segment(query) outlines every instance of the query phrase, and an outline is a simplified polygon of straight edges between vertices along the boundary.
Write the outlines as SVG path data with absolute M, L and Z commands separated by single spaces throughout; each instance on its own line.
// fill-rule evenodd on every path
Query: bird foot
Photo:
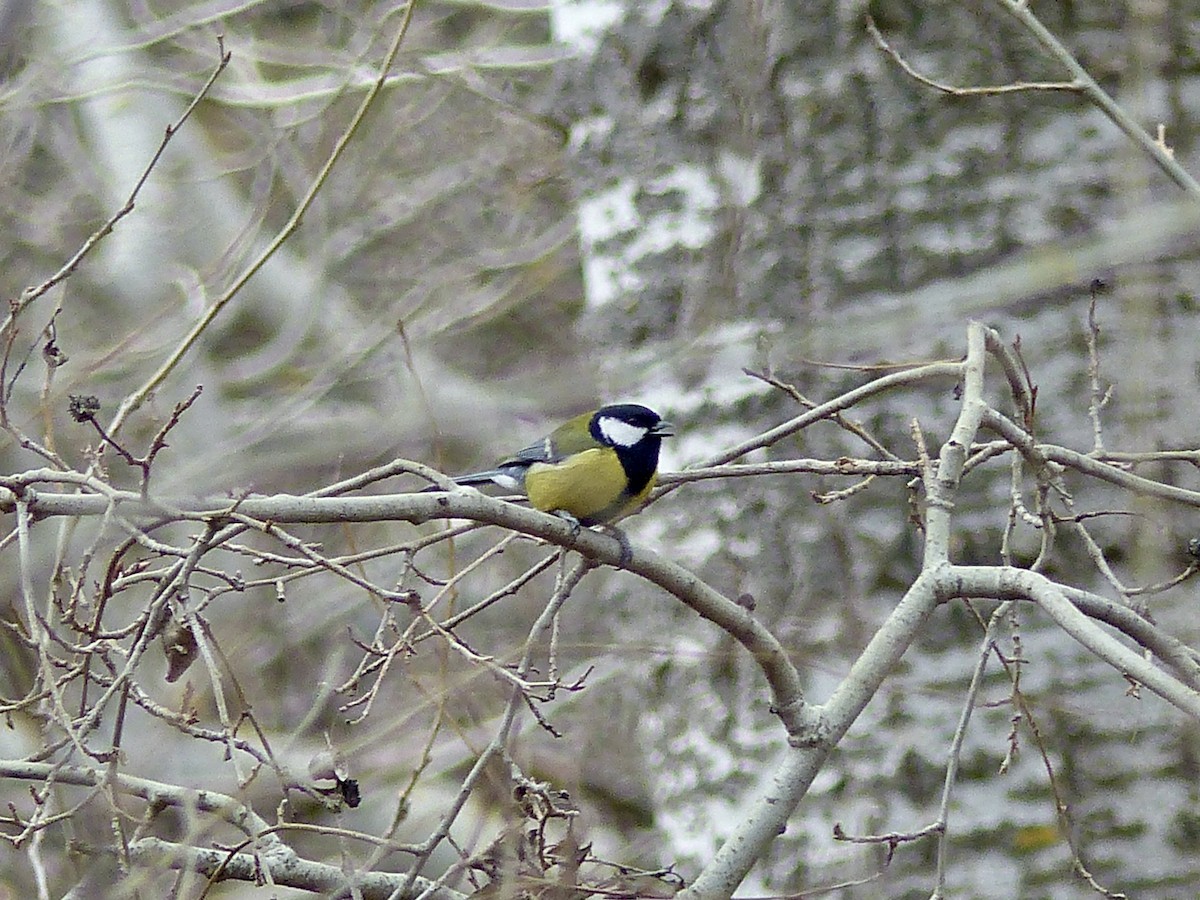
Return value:
M 577 538 L 583 527 L 579 520 L 573 515 L 565 510 L 553 510 L 554 515 L 562 519 L 570 525 L 572 538 Z
M 631 561 L 633 553 L 631 544 L 627 536 L 623 530 L 615 525 L 606 525 L 600 526 L 606 531 L 618 542 L 620 550 L 618 565 L 619 568 L 626 568 Z
M 632 546 L 623 530 L 613 525 L 603 524 L 596 526 L 597 530 L 603 530 L 613 537 L 619 544 L 619 551 L 618 568 L 626 568 L 632 559 Z M 572 529 L 572 538 L 576 538 L 581 532 L 583 527 L 581 522 L 576 517 L 564 510 L 556 510 L 552 513 L 570 524 Z

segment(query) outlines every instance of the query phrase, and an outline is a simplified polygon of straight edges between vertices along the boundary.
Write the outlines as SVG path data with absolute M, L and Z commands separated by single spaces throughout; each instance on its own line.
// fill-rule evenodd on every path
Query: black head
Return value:
M 670 424 L 663 421 L 657 413 L 647 407 L 636 404 L 613 404 L 603 406 L 594 413 L 589 424 L 589 432 L 598 443 L 618 449 L 630 449 L 649 439 L 655 449 L 655 460 L 661 437 L 673 434 Z
M 627 492 L 630 496 L 637 496 L 656 474 L 662 438 L 673 434 L 672 426 L 649 408 L 635 404 L 614 404 L 601 407 L 593 416 L 589 424 L 589 431 L 596 441 L 615 450 L 628 479 Z

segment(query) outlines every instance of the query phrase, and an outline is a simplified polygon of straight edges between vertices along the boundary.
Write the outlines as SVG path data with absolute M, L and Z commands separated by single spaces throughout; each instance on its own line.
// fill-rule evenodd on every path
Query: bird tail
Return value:
M 496 478 L 503 474 L 498 470 L 488 470 L 459 476 L 452 479 L 455 484 L 466 486 L 473 486 L 494 483 Z M 438 485 L 431 485 L 423 488 L 421 492 L 433 492 L 443 490 Z
M 463 475 L 454 477 L 453 481 L 457 484 L 465 486 L 472 486 L 493 483 L 501 483 L 497 480 L 508 477 L 502 470 L 496 469 L 492 469 Z
M 499 468 L 456 476 L 452 479 L 455 484 L 466 486 L 493 484 L 512 492 L 523 492 L 524 469 Z M 431 486 L 422 490 L 427 491 L 441 490 L 436 486 Z

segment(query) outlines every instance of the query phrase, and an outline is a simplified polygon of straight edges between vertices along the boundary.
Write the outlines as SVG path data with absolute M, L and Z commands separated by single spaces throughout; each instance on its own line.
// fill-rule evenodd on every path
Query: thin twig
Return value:
M 1027 29 L 1042 46 L 1072 77 L 1080 85 L 1080 89 L 1117 127 L 1146 152 L 1166 175 L 1194 199 L 1200 198 L 1200 184 L 1180 164 L 1168 150 L 1134 120 L 1099 84 L 1055 36 L 1041 23 L 1026 0 L 995 0 L 1002 9 Z
M 1083 85 L 1080 81 L 1058 82 L 1014 82 L 997 85 L 963 87 L 951 85 L 936 81 L 918 72 L 888 43 L 879 30 L 872 16 L 869 13 L 866 17 L 866 27 L 879 48 L 883 51 L 907 74 L 919 83 L 955 97 L 986 96 L 1036 91 L 1047 92 L 1083 92 Z
M 299 228 L 304 217 L 353 138 L 386 83 L 387 77 L 408 31 L 417 0 L 409 0 L 404 11 L 402 21 L 380 66 L 377 77 L 359 105 L 349 124 L 338 140 L 289 219 L 254 261 L 241 272 L 226 291 L 212 302 L 167 358 L 149 378 L 122 401 L 107 430 L 109 434 L 117 433 L 127 419 L 166 378 L 176 367 L 217 317 L 259 270 Z
M 166 126 L 162 140 L 129 195 L 124 205 L 105 222 L 56 273 L 39 285 L 25 289 L 17 300 L 10 301 L 10 313 L 0 326 L 0 332 L 10 328 L 16 317 L 29 305 L 72 274 L 98 243 L 111 233 L 118 222 L 134 210 L 137 198 L 152 172 L 156 168 L 172 138 L 179 131 L 211 89 L 231 60 L 233 54 L 225 49 L 223 34 L 217 34 L 218 63 L 201 89 L 194 95 L 186 108 L 176 121 Z

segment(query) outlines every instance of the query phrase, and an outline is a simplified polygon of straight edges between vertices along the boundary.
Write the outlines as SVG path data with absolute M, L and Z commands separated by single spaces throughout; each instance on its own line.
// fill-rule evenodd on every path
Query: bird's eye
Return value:
M 603 416 L 599 418 L 599 429 L 602 435 L 612 446 L 633 447 L 645 437 L 649 429 L 636 425 L 615 417 Z

